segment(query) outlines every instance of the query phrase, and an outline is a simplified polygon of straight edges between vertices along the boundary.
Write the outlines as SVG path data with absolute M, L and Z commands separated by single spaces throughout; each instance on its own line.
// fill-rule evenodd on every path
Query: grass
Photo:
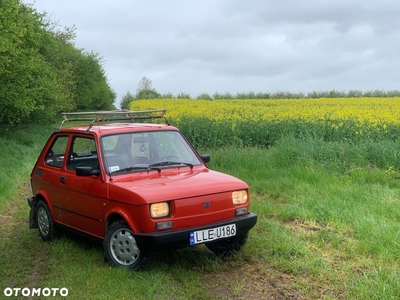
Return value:
M 256 231 L 252 238 L 259 247 L 250 250 L 257 256 L 262 255 L 263 259 L 284 272 L 309 276 L 318 280 L 329 282 L 331 287 L 346 294 L 348 298 L 363 299 L 395 299 L 400 296 L 399 289 L 400 280 L 398 262 L 400 251 L 400 208 L 398 204 L 400 196 L 397 170 L 393 166 L 399 164 L 396 160 L 398 146 L 396 142 L 351 146 L 345 143 L 328 143 L 317 140 L 301 141 L 286 137 L 268 151 L 256 148 L 219 150 L 214 157 L 216 168 L 244 179 L 252 187 L 252 210 L 259 214 L 260 218 Z M 369 284 L 370 280 L 375 280 L 373 287 Z M 235 163 L 240 165 L 232 168 Z M 374 157 L 371 153 L 379 154 Z M 385 155 L 381 155 L 384 149 Z
M 258 225 L 252 230 L 248 242 L 242 251 L 230 257 L 215 256 L 203 246 L 152 255 L 146 259 L 144 268 L 136 273 L 121 269 L 111 269 L 104 261 L 100 242 L 90 242 L 68 234 L 51 243 L 42 243 L 36 230 L 28 230 L 27 182 L 31 168 L 51 129 L 33 126 L 23 130 L 23 135 L 11 134 L 3 135 L 0 151 L 8 154 L 2 156 L 0 163 L 0 252 L 0 293 L 7 287 L 68 287 L 70 299 L 107 299 L 111 297 L 122 299 L 222 299 L 261 298 L 267 282 L 274 281 L 274 289 L 308 299 L 396 299 L 400 297 L 400 246 L 400 200 L 398 142 L 387 140 L 377 143 L 365 141 L 355 144 L 337 141 L 329 142 L 315 138 L 297 139 L 290 135 L 283 137 L 270 149 L 250 147 L 202 149 L 201 153 L 210 152 L 212 157 L 209 167 L 239 177 L 247 182 L 251 189 L 251 210 L 259 215 Z M 264 282 L 259 288 L 257 281 Z
M 16 131 L 0 132 L 0 154 L 0 213 L 11 203 L 16 199 L 21 188 L 22 184 L 28 182 L 30 172 L 43 146 L 50 134 L 55 129 L 52 126 L 46 125 L 27 126 L 20 126 Z

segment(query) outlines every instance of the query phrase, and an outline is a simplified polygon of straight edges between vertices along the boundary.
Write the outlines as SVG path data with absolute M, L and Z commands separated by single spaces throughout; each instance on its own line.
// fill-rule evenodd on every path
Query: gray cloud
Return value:
M 382 89 L 387 90 L 398 89 L 398 69 L 400 58 L 398 52 L 400 29 L 400 2 L 394 0 L 372 1 L 316 0 L 303 1 L 293 0 L 269 1 L 261 0 L 242 1 L 238 0 L 206 0 L 197 2 L 180 0 L 160 1 L 152 0 L 148 1 L 128 0 L 115 1 L 73 0 L 66 2 L 47 0 L 36 0 L 34 7 L 39 11 L 45 11 L 62 26 L 76 25 L 77 31 L 76 46 L 98 53 L 105 61 L 104 67 L 112 86 L 118 94 L 118 101 L 127 91 L 135 92 L 138 83 L 144 75 L 153 81 L 153 87 L 159 92 L 176 94 L 184 91 L 194 97 L 201 93 L 229 92 L 233 94 L 244 91 L 263 92 L 287 91 L 344 90 L 352 89 L 369 90 Z

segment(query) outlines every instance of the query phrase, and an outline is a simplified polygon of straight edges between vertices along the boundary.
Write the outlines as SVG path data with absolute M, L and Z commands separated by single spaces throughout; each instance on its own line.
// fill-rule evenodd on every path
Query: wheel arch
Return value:
M 111 212 L 107 217 L 105 224 L 105 235 L 106 233 L 108 228 L 114 223 L 120 221 L 125 221 L 133 232 L 137 232 L 137 229 L 135 225 L 131 222 L 129 217 L 122 211 L 118 211 L 120 212 Z
M 54 219 L 55 217 L 55 213 L 53 207 L 53 206 L 48 199 L 47 195 L 44 194 L 44 193 L 38 192 L 34 197 L 34 202 L 33 200 L 34 207 L 36 207 L 39 201 L 43 201 L 47 205 L 50 210 L 50 211 L 52 215 Z M 34 211 L 35 215 L 36 213 L 36 208 Z

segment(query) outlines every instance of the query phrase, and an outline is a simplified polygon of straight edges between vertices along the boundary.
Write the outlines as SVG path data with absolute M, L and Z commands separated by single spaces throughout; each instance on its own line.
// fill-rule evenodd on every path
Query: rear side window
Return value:
M 63 163 L 66 149 L 68 141 L 68 136 L 60 136 L 56 138 L 51 147 L 46 155 L 46 158 L 45 163 L 50 166 L 61 168 L 61 167 Z

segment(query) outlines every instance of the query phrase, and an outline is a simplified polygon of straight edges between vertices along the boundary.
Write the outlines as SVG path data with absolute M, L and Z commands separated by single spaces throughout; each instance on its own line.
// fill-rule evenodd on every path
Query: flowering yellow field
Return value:
M 234 121 L 241 120 L 264 121 L 281 121 L 287 119 L 301 119 L 308 122 L 314 122 L 324 120 L 346 120 L 350 119 L 362 123 L 366 122 L 374 124 L 394 124 L 398 125 L 400 122 L 400 98 L 326 98 L 322 99 L 257 100 L 210 100 L 172 99 L 140 100 L 132 102 L 130 109 L 135 110 L 164 108 L 168 109 L 167 116 L 178 122 L 183 116 L 190 116 L 197 117 L 201 116 L 217 122 L 224 120 Z
M 187 131 L 194 133 L 197 127 L 208 127 L 209 134 L 205 128 L 201 134 L 212 135 L 207 139 L 227 139 L 225 137 L 248 140 L 249 133 L 253 143 L 255 139 L 257 144 L 263 144 L 265 140 L 271 140 L 272 136 L 276 138 L 285 133 L 290 133 L 298 135 L 310 134 L 314 136 L 318 135 L 328 140 L 349 139 L 355 136 L 360 137 L 374 138 L 383 134 L 392 136 L 395 128 L 396 134 L 400 123 L 400 98 L 324 98 L 320 99 L 257 100 L 242 100 L 238 99 L 226 100 L 165 99 L 141 100 L 131 102 L 130 110 L 154 109 L 167 108 L 166 116 L 172 121 L 174 125 L 188 127 Z

